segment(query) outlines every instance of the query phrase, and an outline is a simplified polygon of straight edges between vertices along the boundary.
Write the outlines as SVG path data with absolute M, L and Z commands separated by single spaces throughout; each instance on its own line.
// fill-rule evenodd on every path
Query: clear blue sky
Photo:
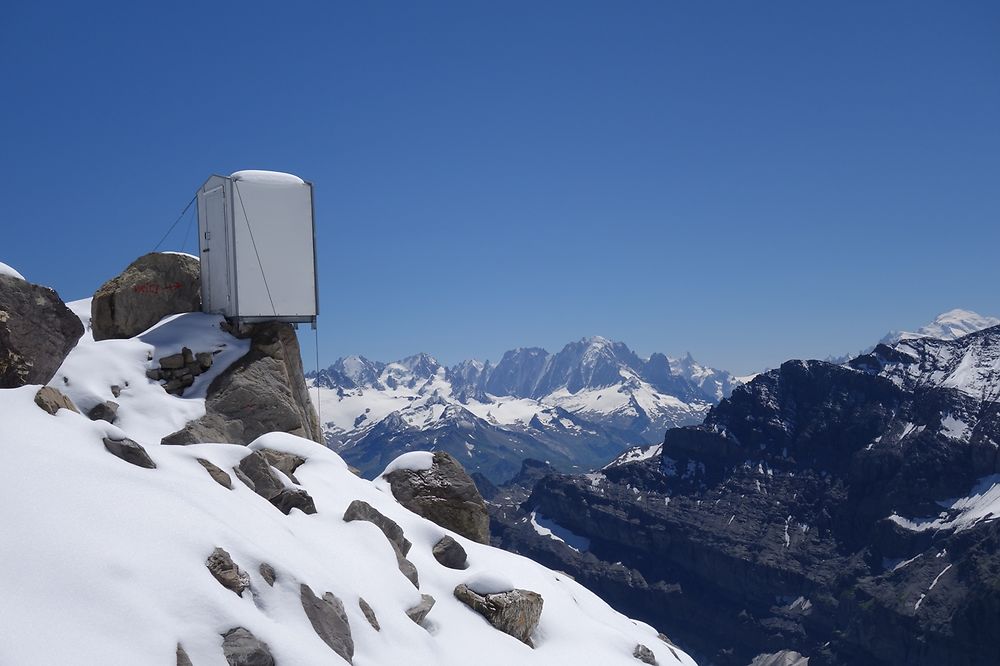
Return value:
M 556 349 L 569 340 L 597 334 L 625 341 L 641 352 L 692 353 L 700 360 L 738 372 L 864 347 L 892 328 L 912 328 L 955 306 L 1000 315 L 1000 3 L 996 2 L 556 2 L 8 3 L 0 21 L 0 230 L 0 259 L 70 299 L 84 297 L 153 245 L 207 175 L 254 167 L 294 172 L 316 183 L 321 285 L 321 354 L 324 364 L 352 352 L 386 360 L 423 350 L 448 363 L 467 357 L 496 359 L 505 348 L 534 345 Z M 180 250 L 183 233 L 167 245 Z

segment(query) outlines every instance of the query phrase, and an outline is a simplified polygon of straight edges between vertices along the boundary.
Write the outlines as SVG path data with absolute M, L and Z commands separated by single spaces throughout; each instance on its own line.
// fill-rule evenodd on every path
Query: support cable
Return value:
M 195 195 L 186 205 L 181 213 L 169 228 L 152 250 L 153 252 L 157 251 L 162 244 L 181 220 L 198 197 L 196 193 Z

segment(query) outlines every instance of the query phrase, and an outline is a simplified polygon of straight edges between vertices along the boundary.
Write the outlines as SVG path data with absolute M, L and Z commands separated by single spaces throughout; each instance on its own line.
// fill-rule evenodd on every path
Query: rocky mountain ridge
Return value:
M 524 485 L 495 489 L 490 506 L 496 543 L 568 572 L 618 606 L 648 621 L 672 626 L 675 638 L 708 663 L 746 664 L 757 654 L 791 649 L 810 658 L 810 664 L 979 664 L 1000 662 L 995 636 L 1000 623 L 1000 453 L 1000 325 L 950 340 L 906 338 L 840 365 L 817 361 L 791 361 L 760 375 L 714 407 L 702 424 L 668 430 L 662 445 L 635 451 L 597 473 L 569 476 L 550 472 Z
M 563 469 L 584 469 L 603 464 L 631 445 L 659 440 L 664 428 L 701 421 L 708 408 L 740 382 L 728 373 L 699 365 L 689 356 L 677 360 L 658 353 L 642 359 L 624 344 L 595 336 L 568 344 L 555 355 L 540 348 L 520 348 L 506 352 L 497 364 L 470 360 L 447 368 L 425 353 L 390 363 L 375 362 L 358 356 L 345 357 L 311 377 L 312 384 L 320 389 L 322 414 L 328 443 L 350 462 L 369 474 L 385 464 L 385 458 L 412 448 L 435 447 L 447 449 L 470 467 L 500 482 L 515 473 L 524 457 L 542 458 Z

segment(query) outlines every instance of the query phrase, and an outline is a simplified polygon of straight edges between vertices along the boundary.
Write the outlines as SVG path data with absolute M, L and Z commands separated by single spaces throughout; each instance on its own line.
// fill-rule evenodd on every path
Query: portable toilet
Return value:
M 267 171 L 239 171 L 229 176 L 212 175 L 197 192 L 203 310 L 243 323 L 277 321 L 315 324 L 318 312 L 313 185 L 294 175 Z

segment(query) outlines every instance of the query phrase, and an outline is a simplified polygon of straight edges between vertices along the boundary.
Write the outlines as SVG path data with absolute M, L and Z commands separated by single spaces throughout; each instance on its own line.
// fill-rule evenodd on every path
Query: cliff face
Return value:
M 1000 468 L 997 451 L 1000 440 L 1000 326 L 951 341 L 908 340 L 855 359 L 849 366 L 793 361 L 759 377 L 713 409 L 702 425 L 667 431 L 661 451 L 645 460 L 614 465 L 589 476 L 547 476 L 533 486 L 530 496 L 520 507 L 493 506 L 496 541 L 568 572 L 654 625 L 673 628 L 672 638 L 713 662 L 744 665 L 757 654 L 791 648 L 822 664 L 980 664 L 1000 661 L 1000 645 L 988 638 L 1000 630 L 1000 522 Z M 589 541 L 587 551 L 574 550 L 518 522 L 532 512 Z

